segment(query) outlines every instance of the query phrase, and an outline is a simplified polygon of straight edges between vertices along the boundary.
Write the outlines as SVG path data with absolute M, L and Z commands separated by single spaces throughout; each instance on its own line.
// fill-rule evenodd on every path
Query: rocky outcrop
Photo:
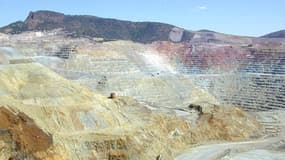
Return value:
M 12 152 L 11 157 L 13 158 L 28 157 L 32 156 L 33 157 L 36 152 L 45 151 L 49 149 L 52 145 L 52 136 L 46 133 L 36 125 L 34 121 L 32 119 L 22 112 L 16 113 L 4 107 L 0 107 L 0 119 L 1 117 L 0 126 L 0 130 L 4 131 L 5 129 L 7 135 L 10 135 L 3 139 L 1 139 L 7 142 L 10 142 L 12 148 Z M 3 135 L 5 132 L 2 132 Z M 1 132 L 0 135 L 1 137 Z
M 182 40 L 184 31 L 183 29 L 178 28 L 174 27 L 176 28 L 173 28 L 169 34 L 169 39 L 174 42 L 180 42 Z

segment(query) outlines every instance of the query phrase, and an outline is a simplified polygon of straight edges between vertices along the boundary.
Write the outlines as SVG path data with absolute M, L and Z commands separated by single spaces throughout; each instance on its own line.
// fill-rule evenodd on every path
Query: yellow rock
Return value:
M 224 110 L 223 106 L 218 111 L 213 110 L 214 119 L 204 116 L 199 119 L 197 126 L 193 126 L 186 120 L 171 113 L 165 113 L 152 111 L 142 104 L 130 97 L 121 97 L 119 96 L 114 99 L 109 99 L 105 96 L 94 92 L 78 84 L 65 79 L 54 72 L 39 64 L 34 63 L 0 66 L 0 105 L 12 111 L 17 115 L 21 113 L 25 114 L 35 125 L 40 130 L 52 137 L 52 145 L 47 149 L 34 152 L 30 156 L 40 159 L 51 160 L 104 159 L 121 156 L 127 159 L 140 159 L 144 160 L 155 159 L 160 153 L 166 159 L 173 159 L 174 154 L 188 145 L 192 143 L 196 143 L 203 140 L 239 140 L 248 138 L 258 128 L 258 124 L 252 119 L 241 111 L 234 108 L 231 110 Z M 152 81 L 149 79 L 143 79 L 138 82 L 138 87 L 144 87 L 151 83 L 155 86 L 159 86 L 163 89 L 168 90 L 172 90 L 159 79 Z M 243 134 L 234 131 L 238 128 L 243 128 L 248 131 Z M 32 142 L 26 142 L 26 146 L 32 146 Z M 205 95 L 197 90 L 199 96 Z M 27 138 L 34 135 L 26 133 Z M 23 130 L 28 129 L 23 124 Z M 27 123 L 25 118 L 21 122 Z M 5 117 L 0 115 L 1 120 Z M 212 135 L 207 133 L 212 131 Z M 240 125 L 245 123 L 249 125 Z

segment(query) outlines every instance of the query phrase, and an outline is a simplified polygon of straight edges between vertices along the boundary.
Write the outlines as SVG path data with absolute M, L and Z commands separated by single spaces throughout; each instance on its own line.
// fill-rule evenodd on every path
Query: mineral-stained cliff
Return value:
M 0 126 L 2 132 L 1 134 L 5 135 L 6 133 L 7 137 L 5 139 L 2 137 L 10 146 L 13 151 L 11 150 L 12 157 L 22 158 L 26 155 L 32 156 L 33 153 L 48 150 L 50 146 L 51 148 L 52 142 L 52 138 L 51 136 L 47 134 L 37 126 L 36 125 L 33 120 L 23 113 L 13 113 L 15 112 L 8 110 L 12 108 L 9 108 L 1 107 L 0 110 L 0 115 L 1 119 Z

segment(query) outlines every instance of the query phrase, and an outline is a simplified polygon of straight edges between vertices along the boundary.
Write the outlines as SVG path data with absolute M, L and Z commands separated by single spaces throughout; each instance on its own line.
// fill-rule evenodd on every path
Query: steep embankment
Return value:
M 259 127 L 249 116 L 239 111 L 237 112 L 235 108 L 231 108 L 227 111 L 221 108 L 221 111 L 208 109 L 204 116 L 210 115 L 210 119 L 201 117 L 197 120 L 196 125 L 174 115 L 151 111 L 147 108 L 132 98 L 122 97 L 111 99 L 91 91 L 65 79 L 39 64 L 35 63 L 25 63 L 27 64 L 0 65 L 0 85 L 1 89 L 0 104 L 5 107 L 1 109 L 0 119 L 7 119 L 6 123 L 1 123 L 1 129 L 7 130 L 4 137 L 1 136 L 0 142 L 7 144 L 6 148 L 1 147 L 1 152 L 5 153 L 6 157 L 23 157 L 54 160 L 65 159 L 99 159 L 120 157 L 124 159 L 154 159 L 157 155 L 162 154 L 165 159 L 172 159 L 175 153 L 192 143 L 196 143 L 209 140 L 237 140 L 246 139 L 255 134 Z M 235 128 L 241 127 L 245 128 L 246 132 L 230 132 Z M 229 117 L 236 120 L 228 121 Z M 207 134 L 209 128 L 212 134 Z M 12 146 L 14 141 L 17 146 Z M 200 127 L 200 124 L 207 127 Z M 19 134 L 24 131 L 26 134 Z

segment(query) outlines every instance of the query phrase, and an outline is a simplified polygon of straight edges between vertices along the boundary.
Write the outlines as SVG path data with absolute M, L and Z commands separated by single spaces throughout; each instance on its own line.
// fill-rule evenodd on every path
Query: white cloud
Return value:
M 206 6 L 198 6 L 197 9 L 202 10 L 200 11 L 204 10 L 208 10 L 208 7 Z

